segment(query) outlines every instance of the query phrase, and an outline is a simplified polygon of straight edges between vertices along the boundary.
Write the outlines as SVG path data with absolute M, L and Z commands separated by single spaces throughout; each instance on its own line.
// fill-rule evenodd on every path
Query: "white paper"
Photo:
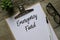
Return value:
M 19 19 L 15 19 L 14 16 L 7 19 L 6 20 L 14 36 L 16 40 L 50 40 L 50 34 L 49 30 L 48 25 L 46 22 L 46 16 L 40 4 L 38 3 L 34 5 L 27 9 L 33 9 L 35 10 L 23 16 L 18 18 Z M 32 17 L 32 18 L 31 19 L 31 17 Z M 30 18 L 30 19 L 29 20 L 29 18 Z M 25 21 L 24 22 L 24 20 L 25 20 Z M 27 21 L 27 22 L 26 23 L 26 21 Z

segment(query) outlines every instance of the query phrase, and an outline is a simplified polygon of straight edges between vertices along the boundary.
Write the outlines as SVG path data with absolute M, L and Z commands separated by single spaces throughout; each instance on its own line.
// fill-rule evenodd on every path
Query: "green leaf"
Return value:
M 11 1 L 12 0 L 1 0 L 1 8 L 5 9 L 5 10 L 10 7 L 13 7 L 13 5 Z

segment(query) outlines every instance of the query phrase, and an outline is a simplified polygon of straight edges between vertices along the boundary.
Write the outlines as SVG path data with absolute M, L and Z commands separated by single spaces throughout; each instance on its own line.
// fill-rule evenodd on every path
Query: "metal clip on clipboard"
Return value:
M 33 11 L 33 9 L 31 9 L 25 10 L 24 6 L 23 5 L 19 5 L 18 7 L 20 12 L 21 13 L 16 16 L 15 15 L 15 19 L 19 18 L 20 17 Z

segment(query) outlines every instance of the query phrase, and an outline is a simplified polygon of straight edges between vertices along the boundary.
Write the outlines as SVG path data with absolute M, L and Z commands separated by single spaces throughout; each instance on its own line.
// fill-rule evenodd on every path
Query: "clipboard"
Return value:
M 46 16 L 40 4 L 41 3 L 38 3 L 36 4 L 26 10 L 31 9 L 35 9 L 33 11 L 28 13 L 28 14 L 22 16 L 16 19 L 14 18 L 16 17 L 13 17 L 6 19 L 7 22 L 16 40 L 51 40 L 50 36 L 50 32 L 48 26 L 49 28 L 48 22 L 47 24 L 48 20 L 46 23 L 47 18 L 46 20 Z M 57 38 L 57 36 L 55 40 L 59 40 Z M 55 34 L 54 33 L 54 35 L 55 35 Z

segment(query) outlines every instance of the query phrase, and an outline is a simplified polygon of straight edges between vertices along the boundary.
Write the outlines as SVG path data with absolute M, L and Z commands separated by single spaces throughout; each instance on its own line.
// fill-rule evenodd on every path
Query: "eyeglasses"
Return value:
M 54 20 L 58 25 L 59 28 L 60 24 L 60 15 L 57 11 L 53 6 L 51 3 L 48 3 L 47 7 L 46 5 L 46 9 L 48 13 L 48 14 L 52 16 Z M 54 27 L 57 28 L 57 27 L 58 26 Z

